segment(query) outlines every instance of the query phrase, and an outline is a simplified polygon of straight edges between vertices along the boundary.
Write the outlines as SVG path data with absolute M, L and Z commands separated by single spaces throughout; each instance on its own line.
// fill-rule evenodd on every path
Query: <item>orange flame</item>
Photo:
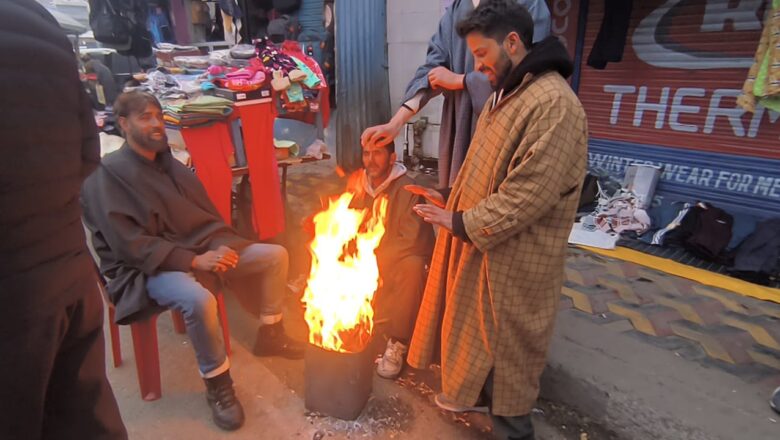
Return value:
M 371 302 L 379 284 L 379 274 L 375 252 L 385 232 L 384 222 L 387 206 L 387 198 L 375 199 L 372 216 L 367 209 L 348 208 L 355 194 L 351 192 L 346 192 L 337 199 L 330 201 L 329 207 L 314 217 L 315 236 L 310 246 L 312 257 L 312 265 L 306 288 L 302 300 L 306 305 L 305 319 L 309 327 L 309 342 L 324 349 L 340 352 L 359 352 L 365 347 L 373 330 L 373 311 Z

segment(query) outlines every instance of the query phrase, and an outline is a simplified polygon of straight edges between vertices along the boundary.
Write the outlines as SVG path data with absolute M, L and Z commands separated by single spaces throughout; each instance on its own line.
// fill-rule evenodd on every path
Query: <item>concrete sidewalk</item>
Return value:
M 554 340 L 542 386 L 542 398 L 564 403 L 629 439 L 780 439 L 780 417 L 769 408 L 768 401 L 772 391 L 780 384 L 780 305 L 709 287 L 633 264 L 606 258 L 578 250 L 571 250 L 566 269 L 566 280 Z
M 673 277 L 634 264 L 609 259 L 572 248 L 566 262 L 566 282 L 538 410 L 534 413 L 538 439 L 612 439 L 732 439 L 767 440 L 780 438 L 780 417 L 771 411 L 767 401 L 772 390 L 780 384 L 780 306 Z M 457 416 L 438 410 L 431 400 L 439 385 L 438 371 L 408 371 L 396 382 L 375 378 L 373 399 L 357 424 L 307 416 L 303 404 L 303 361 L 255 358 L 249 353 L 257 323 L 227 296 L 234 351 L 232 373 L 247 414 L 247 425 L 228 435 L 212 425 L 193 354 L 185 335 L 174 334 L 169 317 L 159 319 L 163 398 L 154 402 L 140 401 L 128 329 L 122 329 L 126 365 L 107 369 L 132 439 L 206 439 L 215 438 L 346 438 L 473 439 L 488 438 L 489 420 L 483 415 Z M 291 256 L 291 280 L 307 271 L 306 238 L 300 234 L 300 220 L 319 209 L 321 197 L 340 193 L 344 182 L 335 176 L 333 160 L 290 168 L 288 184 L 288 234 L 284 239 Z M 306 335 L 297 295 L 288 297 L 285 326 L 297 338 L 305 341 Z M 378 339 L 374 351 L 381 352 L 383 342 Z M 423 185 L 436 178 L 422 175 Z
M 768 397 L 780 383 L 780 305 L 747 297 L 655 271 L 639 265 L 607 258 L 572 248 L 566 263 L 566 280 L 556 332 L 542 386 L 542 399 L 553 405 L 563 405 L 573 409 L 582 430 L 582 420 L 589 420 L 615 433 L 600 434 L 631 439 L 780 439 L 780 417 L 768 407 Z M 338 192 L 341 188 L 330 163 L 325 162 L 295 170 L 290 179 L 291 216 L 316 211 L 321 196 Z M 435 176 L 419 175 L 422 185 L 435 185 Z M 560 414 L 547 414 L 556 419 Z
M 234 432 L 223 432 L 211 422 L 210 411 L 205 400 L 204 385 L 198 374 L 193 352 L 186 335 L 175 334 L 169 314 L 162 315 L 157 323 L 161 360 L 162 398 L 151 402 L 141 401 L 136 374 L 129 328 L 121 327 L 124 363 L 119 369 L 107 362 L 107 371 L 131 439 L 219 439 L 224 438 L 247 439 L 351 439 L 360 438 L 383 439 L 489 439 L 489 421 L 483 416 L 467 419 L 450 415 L 436 408 L 427 395 L 375 376 L 373 394 L 363 414 L 354 422 L 309 415 L 303 405 L 303 361 L 293 361 L 277 358 L 256 358 L 249 351 L 256 323 L 232 301 L 228 300 L 234 353 L 231 357 L 231 374 L 235 381 L 237 393 L 244 406 L 247 420 L 244 427 Z M 579 438 L 572 435 L 567 437 L 550 426 L 540 414 L 535 419 L 538 440 L 559 440 Z

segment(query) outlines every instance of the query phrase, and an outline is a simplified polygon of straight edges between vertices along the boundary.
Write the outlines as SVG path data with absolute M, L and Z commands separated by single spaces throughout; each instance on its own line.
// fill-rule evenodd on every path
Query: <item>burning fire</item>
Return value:
M 379 275 L 375 251 L 385 232 L 384 222 L 387 205 L 386 198 L 375 200 L 372 213 L 367 209 L 352 209 L 348 207 L 355 194 L 348 191 L 329 203 L 330 207 L 314 216 L 315 236 L 310 246 L 312 257 L 312 266 L 302 301 L 306 304 L 305 319 L 309 327 L 309 342 L 324 349 L 340 352 L 359 352 L 364 348 L 373 330 L 373 312 L 371 301 L 378 287 Z

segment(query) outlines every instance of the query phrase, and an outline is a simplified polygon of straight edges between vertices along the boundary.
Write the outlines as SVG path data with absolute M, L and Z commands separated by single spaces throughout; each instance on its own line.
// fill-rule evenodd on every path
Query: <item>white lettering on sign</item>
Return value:
M 759 194 L 775 198 L 780 198 L 780 178 L 776 177 L 774 178 L 761 176 L 763 177 L 759 177 L 758 182 L 752 194 Z
M 727 170 L 715 170 L 710 168 L 700 167 L 657 161 L 652 161 L 606 154 L 588 153 L 590 168 L 605 171 L 613 175 L 623 175 L 627 166 L 634 164 L 641 164 L 654 166 L 662 169 L 660 180 L 674 183 L 706 188 L 718 189 L 738 193 L 762 196 L 768 198 L 780 200 L 780 176 L 759 175 L 742 172 L 735 172 Z
M 698 132 L 698 126 L 691 124 L 680 123 L 679 118 L 681 114 L 698 114 L 700 110 L 699 106 L 682 104 L 685 97 L 704 97 L 706 93 L 704 88 L 680 88 L 675 92 L 669 117 L 669 125 L 672 130 L 683 132 L 694 133 Z
M 723 32 L 727 22 L 731 22 L 735 30 L 742 31 L 761 30 L 762 26 L 758 14 L 759 10 L 762 6 L 763 0 L 744 0 L 738 1 L 736 5 L 731 5 L 732 2 L 720 0 L 708 0 L 705 6 L 705 10 L 701 27 L 701 32 Z
M 741 91 L 732 89 L 718 89 L 713 92 L 710 102 L 708 113 L 703 132 L 710 135 L 714 129 L 715 123 L 718 117 L 726 117 L 730 123 L 736 137 L 745 137 L 745 131 L 741 121 L 741 116 L 746 112 L 741 108 L 736 106 L 729 108 L 720 106 L 721 98 L 728 97 L 737 98 L 741 93 Z
M 712 51 L 712 35 L 706 37 L 706 50 L 692 42 L 681 42 L 673 39 L 670 27 L 674 21 L 671 17 L 690 13 L 684 11 L 691 6 L 680 0 L 667 0 L 642 19 L 633 32 L 631 43 L 638 58 L 649 65 L 659 68 L 701 70 L 705 69 L 750 68 L 753 63 L 753 56 L 735 56 L 724 51 L 719 53 Z M 762 0 L 742 0 L 732 7 L 733 0 L 708 0 L 699 30 L 703 32 L 725 31 L 725 22 L 732 22 L 736 31 L 760 29 L 761 23 L 756 24 L 758 19 L 757 12 Z M 701 40 L 695 36 L 687 40 Z M 727 34 L 723 36 L 724 42 L 728 38 Z
M 557 36 L 564 46 L 568 48 L 568 42 L 565 34 L 569 27 L 569 19 L 568 15 L 571 10 L 573 0 L 554 0 L 552 3 L 552 19 L 551 30 L 553 34 Z
M 647 87 L 644 86 L 640 87 L 634 114 L 633 126 L 637 127 L 641 126 L 642 121 L 642 117 L 645 111 L 657 112 L 655 127 L 657 129 L 663 128 L 669 94 L 669 87 L 664 87 L 662 90 L 659 104 L 646 102 L 647 92 Z
M 604 91 L 608 93 L 613 93 L 614 97 L 613 101 L 612 108 L 610 115 L 610 124 L 615 125 L 617 124 L 619 115 L 622 98 L 626 94 L 633 94 L 637 89 L 633 86 L 609 85 L 604 85 Z
M 780 119 L 780 114 L 759 105 L 746 127 L 742 120 L 745 111 L 731 102 L 742 92 L 735 89 L 717 89 L 711 92 L 703 88 L 684 87 L 674 90 L 667 86 L 653 92 L 645 86 L 638 87 L 631 85 L 603 85 L 604 92 L 613 95 L 609 121 L 612 126 L 620 123 L 621 110 L 624 106 L 629 106 L 629 115 L 633 113 L 632 125 L 639 128 L 654 120 L 653 127 L 662 130 L 668 113 L 668 127 L 675 132 L 696 133 L 700 130 L 706 134 L 712 134 L 717 126 L 728 124 L 734 136 L 753 138 L 758 137 L 762 121 L 768 120 L 773 125 Z M 684 103 L 685 98 L 706 98 L 710 92 L 709 106 L 703 109 L 699 106 Z M 704 117 L 701 125 L 680 122 L 681 115 L 688 115 L 689 120 L 692 116 Z M 645 113 L 655 113 L 655 118 L 645 118 Z M 652 100 L 647 96 L 656 96 Z M 673 96 L 670 104 L 669 95 Z M 726 104 L 727 100 L 732 104 Z

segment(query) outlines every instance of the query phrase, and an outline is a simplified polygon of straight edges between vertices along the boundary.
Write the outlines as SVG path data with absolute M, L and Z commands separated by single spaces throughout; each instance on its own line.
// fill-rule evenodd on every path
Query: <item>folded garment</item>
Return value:
M 213 96 L 204 95 L 193 99 L 172 101 L 166 103 L 163 109 L 164 117 L 166 123 L 176 126 L 187 126 L 200 125 L 226 119 L 233 113 L 233 102 L 229 100 Z
M 290 103 L 299 103 L 304 101 L 303 89 L 300 84 L 296 83 L 292 83 L 290 87 L 286 90 L 287 98 Z
M 287 140 L 274 139 L 274 147 L 278 149 L 289 149 L 289 156 L 296 156 L 300 153 L 300 148 L 298 144 L 293 141 Z
M 232 112 L 233 102 L 226 99 L 208 95 L 204 95 L 182 102 L 174 103 L 166 105 L 166 109 L 176 113 L 202 113 L 220 115 L 228 115 Z
M 299 71 L 301 71 L 305 74 L 305 78 L 303 79 L 304 85 L 308 88 L 313 89 L 319 87 L 321 83 L 320 79 L 304 62 L 299 59 L 295 57 L 291 57 L 295 62 Z

